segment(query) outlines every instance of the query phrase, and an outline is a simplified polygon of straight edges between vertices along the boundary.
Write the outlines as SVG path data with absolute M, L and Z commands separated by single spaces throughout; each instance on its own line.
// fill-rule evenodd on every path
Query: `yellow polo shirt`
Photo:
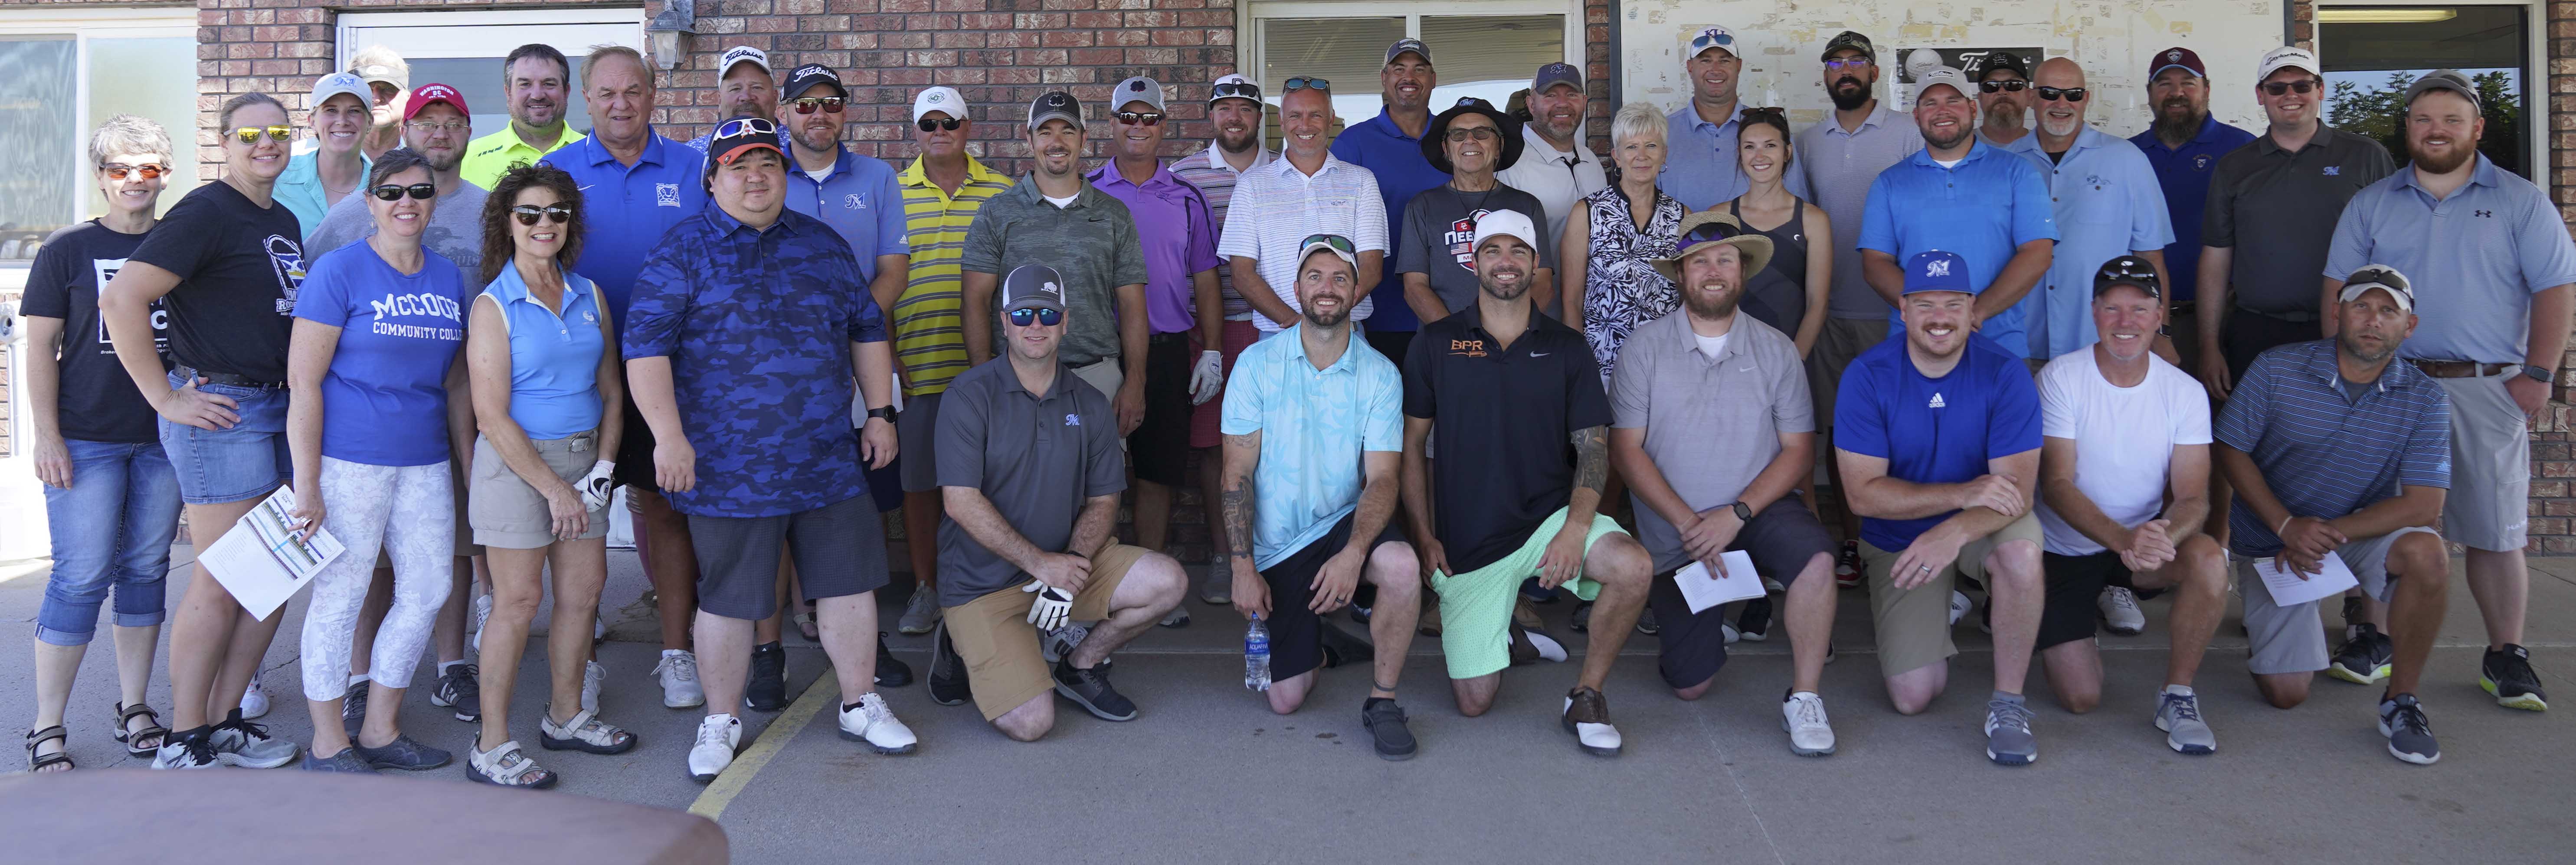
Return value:
M 516 135 L 514 124 L 505 124 L 499 131 L 471 140 L 461 164 L 462 179 L 489 190 L 510 167 L 521 162 L 533 163 L 553 150 L 584 139 L 585 135 L 567 124 L 552 148 L 540 149 L 525 143 Z
M 967 176 L 953 197 L 929 180 L 919 157 L 896 177 L 903 198 L 910 252 L 909 279 L 888 317 L 892 322 L 897 359 L 910 379 L 905 396 L 939 394 L 970 365 L 962 335 L 962 254 L 965 237 L 982 203 L 1010 189 L 1014 181 L 967 156 Z

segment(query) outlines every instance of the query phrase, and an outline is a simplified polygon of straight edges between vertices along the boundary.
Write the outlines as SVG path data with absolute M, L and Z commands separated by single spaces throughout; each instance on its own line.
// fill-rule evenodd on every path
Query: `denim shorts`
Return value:
M 180 498 L 171 467 L 158 443 L 120 443 L 68 440 L 64 442 L 72 465 L 71 485 L 66 488 L 44 487 L 54 562 L 37 617 L 37 639 L 56 646 L 84 646 L 94 638 L 101 609 L 114 591 L 114 624 L 120 627 L 148 627 L 163 622 L 171 547 L 180 512 Z
M 284 431 L 290 392 L 282 388 L 259 388 L 206 384 L 199 390 L 233 399 L 240 422 L 228 429 L 210 430 L 159 420 L 159 430 L 164 450 L 177 478 L 183 502 L 200 505 L 221 504 L 261 498 L 292 479 L 292 464 Z M 169 380 L 173 389 L 187 384 L 174 373 Z

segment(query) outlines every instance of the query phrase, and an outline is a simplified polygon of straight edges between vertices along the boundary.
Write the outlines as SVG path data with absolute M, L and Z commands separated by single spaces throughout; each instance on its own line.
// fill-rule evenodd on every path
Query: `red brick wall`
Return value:
M 2533 448 L 2534 476 L 2531 488 L 2530 552 L 2555 555 L 2576 554 L 2576 527 L 2571 527 L 2571 519 L 2576 519 L 2576 494 L 2571 494 L 2571 478 L 2576 478 L 2576 412 L 2567 405 L 2570 384 L 2576 384 L 2576 351 L 2571 351 L 2563 363 L 2553 401 L 2542 411 L 2534 426 Z M 2546 11 L 2546 90 L 2542 92 L 2549 110 L 2548 148 L 2552 193 L 2564 219 L 2576 220 L 2576 0 L 2551 0 Z

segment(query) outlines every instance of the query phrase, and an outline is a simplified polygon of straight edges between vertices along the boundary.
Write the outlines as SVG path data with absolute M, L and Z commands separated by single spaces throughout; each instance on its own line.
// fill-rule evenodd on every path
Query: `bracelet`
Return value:
M 2286 528 L 2287 524 L 2297 518 L 2294 514 L 2286 517 L 2275 530 L 2276 537 L 2280 536 Z

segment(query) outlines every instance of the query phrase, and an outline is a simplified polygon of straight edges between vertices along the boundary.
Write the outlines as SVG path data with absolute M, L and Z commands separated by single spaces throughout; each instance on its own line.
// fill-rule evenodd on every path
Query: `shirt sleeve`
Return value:
M 1436 417 L 1435 361 L 1436 353 L 1424 347 L 1434 340 L 1422 338 L 1427 335 L 1418 333 L 1402 362 L 1404 402 L 1404 414 L 1409 417 L 1431 419 Z
M 2037 240 L 2057 240 L 2059 236 L 2054 220 L 2053 202 L 2046 183 L 2025 159 L 2011 172 L 2015 177 L 2013 184 L 2012 242 L 2015 247 Z
M 1242 177 L 1234 191 L 1222 229 L 1217 235 L 1215 253 L 1221 258 L 1241 257 L 1257 260 L 1259 254 L 1258 239 L 1258 228 L 1253 225 L 1255 205 L 1264 193 L 1258 180 L 1251 176 Z M 1266 165 L 1254 170 L 1267 169 Z
M 893 173 L 890 169 L 878 183 L 877 195 L 879 203 L 877 207 L 877 247 L 873 255 L 910 255 L 907 220 L 902 193 Z
M 933 448 L 935 480 L 939 486 L 979 489 L 983 486 L 986 431 L 992 388 L 983 386 L 978 382 L 959 382 L 962 386 L 952 386 L 940 400 Z
M 309 261 L 358 241 L 368 228 L 372 228 L 372 217 L 363 204 L 365 196 L 353 194 L 343 198 L 341 203 L 331 206 L 303 238 L 302 247 Z
M 1377 179 L 1363 167 L 1364 174 L 1361 191 L 1364 197 L 1359 206 L 1357 237 L 1352 238 L 1358 251 L 1389 251 L 1391 240 L 1386 209 L 1382 205 L 1383 199 Z M 1382 206 L 1367 206 L 1367 201 L 1380 201 Z
M 2254 452 L 2262 439 L 2267 417 L 2274 368 L 2280 362 L 2278 354 L 2256 359 L 2230 392 L 2213 425 L 2213 434 L 2217 442 L 2249 454 Z
M 2374 256 L 2374 236 L 2367 213 L 2373 203 L 2374 193 L 2380 187 L 2374 186 L 2365 188 L 2346 204 L 2336 221 L 2323 271 L 2323 277 L 2344 281 L 2353 272 L 2370 264 Z
M 1140 236 L 1132 215 L 1121 210 L 1113 218 L 1112 242 L 1114 255 L 1111 286 L 1140 285 L 1148 282 L 1149 278 Z
M 855 254 L 846 252 L 844 247 L 835 246 L 836 257 L 842 259 L 848 272 L 848 289 L 855 299 L 845 325 L 848 341 L 855 343 L 884 342 L 889 338 L 882 309 L 875 300 L 863 276 L 864 272 L 855 259 Z
M 2230 167 L 2236 163 L 2222 156 L 2212 174 L 2202 216 L 2202 229 L 2199 241 L 2203 246 L 2215 248 L 2232 248 L 2235 244 L 2235 234 L 2233 201 L 2236 193 L 2236 186 Z
M 299 289 L 293 312 L 294 317 L 334 327 L 345 327 L 351 316 L 349 283 L 352 277 L 346 256 L 333 255 L 314 261 Z
M 2162 250 L 2175 241 L 2172 219 L 2160 180 L 2144 154 L 2132 145 L 2123 161 L 2129 166 L 2132 212 L 2131 223 L 2132 227 L 2131 250 Z
M 192 194 L 181 199 L 165 216 L 161 223 L 148 233 L 129 258 L 129 262 L 153 265 L 178 276 L 183 282 L 210 264 L 216 256 L 217 245 L 222 242 L 228 217 L 212 212 L 215 208 L 204 203 L 206 197 Z
M 2211 413 L 2206 393 L 2187 373 L 2169 377 L 2170 383 L 2167 415 L 2171 420 L 2169 435 L 2175 445 L 2206 445 L 2212 443 Z
M 1258 369 L 1238 358 L 1234 373 L 1225 383 L 1221 402 L 1220 433 L 1224 435 L 1247 435 L 1264 429 L 1263 420 L 1269 397 L 1269 378 L 1260 374 Z
M 73 248 L 73 243 L 62 241 L 60 233 L 40 247 L 29 269 L 20 310 L 25 315 L 64 319 L 70 318 L 69 297 L 74 271 L 72 263 L 87 256 Z M 66 347 L 74 344 L 76 335 L 67 333 L 62 336 Z
M 1185 253 L 1185 267 L 1192 275 L 1214 269 L 1223 263 L 1216 253 L 1217 227 L 1204 194 L 1193 187 L 1190 191 L 1185 208 L 1189 222 L 1189 236 Z
M 1996 385 L 1988 422 L 1989 439 L 1987 458 L 1996 459 L 2036 450 L 2042 446 L 2039 398 L 2036 387 L 2024 364 L 2017 360 L 1998 364 L 1994 378 Z
M 2409 431 L 2407 441 L 2399 459 L 2399 484 L 2406 486 L 2421 486 L 2447 489 L 2451 487 L 2451 462 L 2452 458 L 2450 413 L 2451 409 L 2446 393 L 2438 386 L 2427 384 L 2434 402 Z
M 1892 454 L 1887 432 L 1884 399 L 1878 383 L 1872 379 L 1870 366 L 1856 361 L 1847 367 L 1839 385 L 1835 408 L 1833 444 L 1836 449 L 1868 457 L 1887 458 Z
M 695 245 L 685 241 L 675 242 L 671 235 L 665 234 L 664 241 L 650 252 L 634 280 L 622 329 L 621 350 L 627 361 L 641 357 L 668 357 L 678 349 L 681 328 L 692 299 L 693 291 L 685 261 L 702 261 L 706 259 L 676 250 Z
M 1379 367 L 1382 371 L 1371 391 L 1362 421 L 1362 443 L 1364 452 L 1378 452 L 1397 453 L 1403 450 L 1402 419 L 1403 388 L 1391 365 Z
M 1898 244 L 1890 185 L 1887 172 L 1883 172 L 1872 183 L 1867 193 L 1857 247 L 1863 250 L 1873 250 L 1893 256 L 1898 254 Z M 1900 161 L 1895 168 L 1902 168 L 1907 163 Z M 1836 425 L 1840 425 L 1839 416 Z
M 1563 364 L 1567 425 L 1569 431 L 1608 426 L 1615 420 L 1602 381 L 1597 361 L 1588 349 L 1578 344 L 1577 348 L 1558 352 L 1564 359 Z
M 2053 363 L 2043 369 L 2037 378 L 2037 385 L 2040 401 L 2043 438 L 2075 439 L 2077 435 L 2074 400 L 2075 396 L 2062 376 L 2055 374 L 2059 368 Z
M 1429 253 L 1425 246 L 1429 235 L 1424 229 L 1423 224 L 1429 203 L 1425 196 L 1417 195 L 1406 206 L 1402 217 L 1403 229 L 1401 236 L 1404 241 L 1398 244 L 1391 270 L 1397 274 L 1416 273 L 1428 274 Z
M 1095 395 L 1089 400 L 1085 416 L 1086 455 L 1085 472 L 1085 497 L 1117 495 L 1126 489 L 1125 455 L 1116 426 L 1116 418 L 1106 395 Z
M 995 200 L 988 199 L 979 207 L 966 232 L 960 259 L 961 270 L 998 275 L 1004 273 L 1002 258 L 1003 237 L 993 217 Z
M 1792 342 L 1785 353 L 1779 354 L 1780 360 L 1776 365 L 1772 410 L 1774 423 L 1778 433 L 1811 433 L 1817 431 L 1812 398 L 1803 363 L 1799 361 Z
M 1618 350 L 1610 384 L 1609 397 L 1613 410 L 1613 427 L 1621 429 L 1638 429 L 1647 427 L 1650 419 L 1649 385 L 1655 363 L 1654 354 L 1639 347 L 1642 341 L 1633 334 Z
M 2518 230 L 2516 247 L 2520 266 L 2528 292 L 2537 293 L 2561 285 L 2576 283 L 2576 240 L 2572 240 L 2565 224 L 2543 193 L 2534 190 L 2529 197 L 2529 206 Z

